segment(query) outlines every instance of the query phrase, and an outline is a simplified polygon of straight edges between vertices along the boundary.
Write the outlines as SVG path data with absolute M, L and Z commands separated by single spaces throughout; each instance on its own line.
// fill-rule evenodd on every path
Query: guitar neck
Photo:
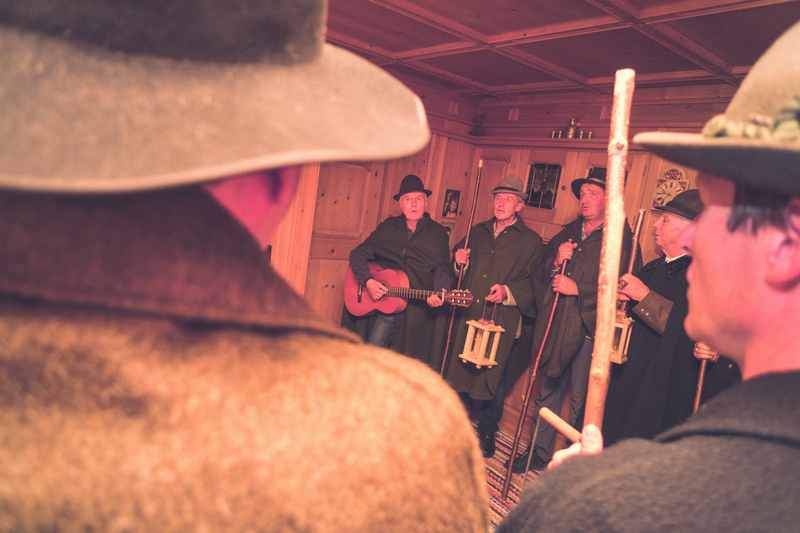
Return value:
M 405 299 L 424 300 L 428 298 L 434 291 L 429 290 L 400 287 L 390 287 L 386 295 L 391 296 L 400 297 Z

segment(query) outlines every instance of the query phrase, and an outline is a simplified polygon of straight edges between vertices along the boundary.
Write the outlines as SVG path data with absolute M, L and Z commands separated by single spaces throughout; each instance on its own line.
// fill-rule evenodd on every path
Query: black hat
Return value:
M 574 180 L 571 185 L 572 191 L 576 198 L 580 198 L 580 189 L 582 185 L 589 183 L 597 185 L 605 189 L 606 183 L 606 169 L 602 167 L 593 167 L 589 169 L 587 177 Z
M 659 211 L 672 213 L 692 221 L 699 215 L 702 210 L 703 206 L 698 189 L 690 189 L 677 195 L 665 205 L 655 208 L 658 212 Z
M 431 196 L 431 191 L 424 188 L 423 182 L 418 176 L 411 174 L 404 176 L 400 186 L 399 192 L 393 196 L 395 201 L 399 200 L 402 195 L 413 192 L 424 192 L 427 196 Z

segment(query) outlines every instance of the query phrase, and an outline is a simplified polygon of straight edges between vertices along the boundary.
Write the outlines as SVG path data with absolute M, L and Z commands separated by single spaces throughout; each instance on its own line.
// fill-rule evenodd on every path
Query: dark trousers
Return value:
M 482 400 L 471 398 L 468 393 L 463 392 L 458 394 L 471 418 L 477 421 L 479 435 L 484 435 L 497 432 L 504 412 L 504 404 L 508 388 L 507 377 L 507 372 L 498 384 L 495 396 L 491 399 L 486 400 Z
M 570 388 L 568 423 L 574 427 L 580 428 L 577 423 L 583 410 L 586 396 L 593 344 L 593 339 L 586 338 L 567 369 L 559 378 L 542 377 L 541 385 L 536 399 L 537 411 L 542 407 L 546 407 L 556 413 L 560 412 L 565 392 Z M 552 457 L 555 431 L 550 424 L 542 422 L 539 427 L 537 440 L 534 444 L 535 453 L 543 462 L 549 462 Z
M 366 339 L 367 343 L 386 348 L 390 347 L 395 333 L 402 318 L 402 313 L 386 314 L 378 312 L 372 321 L 371 328 Z

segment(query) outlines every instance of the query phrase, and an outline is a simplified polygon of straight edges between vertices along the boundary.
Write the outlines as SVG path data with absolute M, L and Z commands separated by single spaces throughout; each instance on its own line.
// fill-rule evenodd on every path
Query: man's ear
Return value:
M 786 230 L 773 230 L 768 237 L 768 258 L 766 280 L 770 285 L 780 287 L 793 286 L 800 283 L 800 198 L 794 198 L 787 208 Z
M 272 235 L 286 213 L 297 190 L 302 166 L 291 166 L 271 170 L 260 173 L 231 177 L 204 186 L 212 197 L 234 216 L 238 221 L 253 237 L 264 250 L 271 241 Z

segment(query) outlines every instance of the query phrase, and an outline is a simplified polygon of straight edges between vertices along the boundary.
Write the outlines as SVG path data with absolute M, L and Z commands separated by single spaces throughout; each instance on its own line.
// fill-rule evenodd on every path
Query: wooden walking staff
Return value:
M 611 129 L 608 147 L 608 176 L 606 186 L 606 206 L 598 284 L 597 316 L 593 350 L 585 408 L 584 425 L 592 424 L 601 429 L 609 380 L 610 361 L 615 327 L 617 294 L 625 220 L 624 203 L 624 181 L 627 162 L 629 125 L 636 73 L 630 68 L 616 71 L 611 121 Z
M 602 428 L 609 379 L 610 357 L 613 346 L 615 327 L 617 293 L 625 219 L 623 194 L 625 171 L 627 160 L 629 122 L 634 88 L 635 72 L 631 69 L 621 69 L 616 72 L 608 149 L 605 216 L 598 282 L 597 315 L 592 358 L 585 407 L 584 426 L 590 424 Z M 568 436 L 557 426 L 553 426 L 559 432 Z
M 471 209 L 468 221 L 467 230 L 464 245 L 465 249 L 469 247 L 470 236 L 477 207 L 483 167 L 484 163 L 483 159 L 479 159 L 477 173 L 475 190 L 473 196 Z M 453 329 L 455 318 L 456 308 L 452 306 L 448 323 L 448 329 L 445 346 L 442 358 L 442 362 L 440 372 L 440 374 L 444 379 L 447 367 L 448 354 L 452 340 Z M 456 289 L 460 291 L 466 267 L 458 267 L 458 273 Z
M 692 413 L 696 413 L 699 409 L 701 401 L 705 374 L 708 361 L 704 359 L 700 363 L 697 383 L 696 387 L 696 391 L 693 403 L 693 408 Z
M 519 445 L 523 426 L 526 419 L 532 394 L 542 355 L 547 343 L 551 329 L 556 309 L 559 301 L 560 293 L 556 292 L 550 309 L 547 322 L 535 358 L 529 370 L 523 402 L 522 408 L 518 420 L 515 432 L 509 459 L 504 479 L 501 495 L 503 500 L 507 499 L 509 489 L 512 475 L 513 462 L 519 449 Z M 535 443 L 535 439 L 537 431 L 534 431 L 529 447 L 529 460 L 533 453 L 532 447 Z M 563 275 L 568 261 L 564 260 L 561 265 L 559 273 Z

